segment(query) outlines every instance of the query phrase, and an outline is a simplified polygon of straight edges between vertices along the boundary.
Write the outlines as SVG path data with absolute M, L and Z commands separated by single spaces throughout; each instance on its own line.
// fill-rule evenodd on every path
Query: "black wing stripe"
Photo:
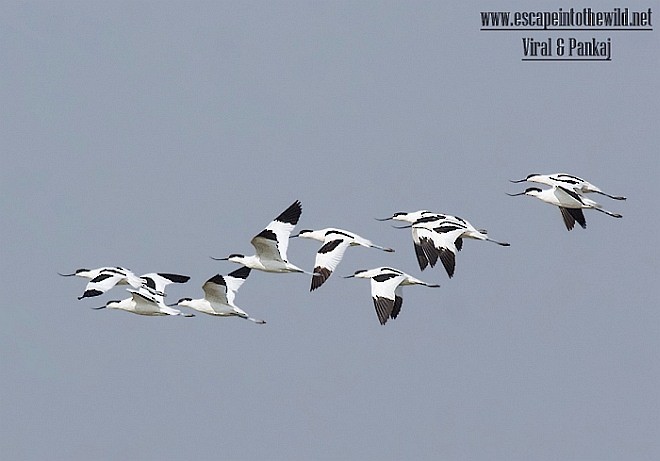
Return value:
M 389 273 L 383 273 L 385 274 L 380 274 L 373 277 L 373 279 L 377 282 L 383 282 L 392 278 L 399 276 L 399 274 Z
M 461 229 L 465 229 L 465 226 L 451 225 L 447 224 L 449 225 L 445 225 L 434 228 L 433 230 L 439 233 L 445 233 Z
M 341 231 L 332 229 L 334 230 L 327 231 L 325 235 L 327 236 L 328 235 L 335 234 L 343 236 L 348 238 L 352 240 L 353 238 L 353 236 Z
M 574 199 L 583 204 L 584 203 L 581 196 L 573 190 L 565 188 L 561 186 L 556 186 L 560 189 L 566 193 Z
M 436 221 L 437 220 L 446 218 L 442 215 L 438 215 L 432 214 L 433 215 L 423 217 L 414 222 L 414 224 L 418 224 Z
M 102 281 L 108 278 L 115 277 L 116 273 L 115 274 L 109 273 L 101 273 L 90 281 L 90 283 L 97 283 Z
M 340 245 L 343 240 L 341 239 L 337 239 L 325 243 L 322 246 L 318 251 L 318 253 L 322 254 L 331 252 L 332 251 L 339 245 Z

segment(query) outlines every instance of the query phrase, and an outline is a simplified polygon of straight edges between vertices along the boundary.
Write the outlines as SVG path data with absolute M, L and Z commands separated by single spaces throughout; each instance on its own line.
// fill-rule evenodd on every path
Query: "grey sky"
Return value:
M 660 51 L 656 32 L 598 32 L 597 37 L 612 37 L 613 60 L 606 63 L 522 63 L 521 37 L 578 36 L 588 39 L 595 33 L 480 32 L 479 10 L 523 10 L 522 3 L 484 2 L 448 7 L 436 2 L 4 2 L 0 21 L 1 213 L 3 296 L 0 329 L 0 450 L 7 459 L 539 459 L 659 459 L 660 451 L 658 264 L 656 184 L 658 175 Z M 391 254 L 360 248 L 348 250 L 334 277 L 310 294 L 308 275 L 252 273 L 238 294 L 237 304 L 268 325 L 221 318 L 146 318 L 121 312 L 89 309 L 126 295 L 120 287 L 95 300 L 77 300 L 85 281 L 57 277 L 57 271 L 121 264 L 139 273 L 161 271 L 191 275 L 191 282 L 168 289 L 168 300 L 201 296 L 201 283 L 216 273 L 226 274 L 239 266 L 208 257 L 251 252 L 250 238 L 297 198 L 304 212 L 297 229 L 341 226 L 397 251 Z M 409 234 L 372 218 L 423 208 L 460 215 L 512 247 L 468 240 L 458 257 L 455 277 L 449 280 L 441 268 L 419 272 Z M 560 171 L 581 175 L 607 191 L 629 197 L 625 203 L 594 197 L 624 219 L 586 211 L 588 228 L 566 232 L 558 210 L 530 197 L 506 197 L 527 187 L 507 182 L 530 173 Z M 366 281 L 340 277 L 382 264 L 396 267 L 442 288 L 406 287 L 401 315 L 384 327 L 378 324 Z M 317 242 L 293 240 L 288 253 L 292 263 L 311 270 Z M 660 9 L 657 2 L 608 3 L 598 8 Z

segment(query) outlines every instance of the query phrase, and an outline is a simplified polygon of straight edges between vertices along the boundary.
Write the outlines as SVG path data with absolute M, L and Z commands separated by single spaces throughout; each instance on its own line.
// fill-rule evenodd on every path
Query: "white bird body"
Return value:
M 251 243 L 257 251 L 255 255 L 248 256 L 240 254 L 232 254 L 225 258 L 211 258 L 218 260 L 226 260 L 238 263 L 253 269 L 269 272 L 281 273 L 292 272 L 309 273 L 287 261 L 288 242 L 291 232 L 297 223 L 302 212 L 300 201 L 295 201 L 262 231 L 251 239 Z
M 59 274 L 66 276 L 74 275 L 92 279 L 87 284 L 83 293 L 78 299 L 80 299 L 102 295 L 117 285 L 129 285 L 136 289 L 143 289 L 152 295 L 163 294 L 165 286 L 171 283 L 185 283 L 190 277 L 176 274 L 160 273 L 150 273 L 138 276 L 131 271 L 127 269 L 119 267 L 104 267 L 92 270 L 80 269 L 73 274 Z
M 442 262 L 449 277 L 453 277 L 455 269 L 455 254 L 462 249 L 463 238 L 488 241 L 504 246 L 509 246 L 509 243 L 497 241 L 488 237 L 486 230 L 476 228 L 468 221 L 460 217 L 443 213 L 437 213 L 424 210 L 414 212 L 401 212 L 395 213 L 389 218 L 380 220 L 392 219 L 411 223 L 411 225 L 402 227 L 411 227 L 414 249 L 420 269 L 424 270 L 429 264 L 433 268 L 439 258 Z
M 57 273 L 60 275 L 66 277 L 75 276 L 88 279 L 92 279 L 96 277 L 103 272 L 116 273 L 120 273 L 124 274 L 129 273 L 133 273 L 128 269 L 119 266 L 115 267 L 103 267 L 92 269 L 81 268 L 72 273 L 67 274 Z
M 130 270 L 122 267 L 102 267 L 94 269 L 79 269 L 70 274 L 58 274 L 62 276 L 75 276 L 91 280 L 87 284 L 83 293 L 78 299 L 97 296 L 106 292 L 117 285 L 129 285 L 137 289 L 144 285 L 144 281 Z
M 465 228 L 453 221 L 437 222 L 435 227 L 427 224 L 417 224 L 412 226 L 413 241 L 416 257 L 421 270 L 424 270 L 428 265 L 434 267 L 438 259 L 440 259 L 449 277 L 453 277 L 455 269 L 455 258 L 456 254 L 462 247 L 462 241 L 461 236 L 465 233 Z
M 371 279 L 371 294 L 374 305 L 380 324 L 383 325 L 387 322 L 389 318 L 395 319 L 400 312 L 403 303 L 402 292 L 402 287 L 406 285 L 421 285 L 429 287 L 439 287 L 439 285 L 429 284 L 397 269 L 385 267 L 380 267 L 368 270 L 359 270 L 347 278 L 353 277 Z
M 596 186 L 585 180 L 576 176 L 565 173 L 543 174 L 538 174 L 534 173 L 529 175 L 524 179 L 520 180 L 512 180 L 511 182 L 515 183 L 524 182 L 522 181 L 534 182 L 546 185 L 559 187 L 581 193 L 597 193 L 611 198 L 617 200 L 626 200 L 626 197 L 622 196 L 616 196 L 606 193 Z
M 307 238 L 323 242 L 323 244 L 317 252 L 315 260 L 314 274 L 317 275 L 312 277 L 310 291 L 317 289 L 329 278 L 336 269 L 344 254 L 346 249 L 350 246 L 360 246 L 379 249 L 388 252 L 393 252 L 394 250 L 390 248 L 386 248 L 375 244 L 369 240 L 354 233 L 342 229 L 334 228 L 326 228 L 318 230 L 302 230 L 296 235 L 291 237 Z
M 141 287 L 144 282 L 132 272 L 124 274 L 112 271 L 101 271 L 97 276 L 93 278 L 88 282 L 82 295 L 77 298 L 80 299 L 97 296 L 101 295 L 117 285 L 129 285 L 136 289 Z
M 233 316 L 245 319 L 260 324 L 265 324 L 265 321 L 251 317 L 244 311 L 233 303 L 234 301 L 236 292 L 245 281 L 251 270 L 249 267 L 244 266 L 236 270 L 225 276 L 218 274 L 212 277 L 203 284 L 204 298 L 199 299 L 183 298 L 178 301 L 177 305 L 187 307 L 206 314 L 211 315 L 225 317 Z
M 165 296 L 165 288 L 172 283 L 186 283 L 190 278 L 189 276 L 169 273 L 148 273 L 140 276 L 140 279 L 144 282 L 141 288 L 145 289 L 153 295 Z
M 395 220 L 407 222 L 412 224 L 423 219 L 441 219 L 446 217 L 442 214 L 433 212 L 426 210 L 420 210 L 413 212 L 398 212 L 394 213 L 391 217 L 385 218 L 375 218 L 379 221 Z
M 463 233 L 459 236 L 462 238 L 468 238 L 478 240 L 489 241 L 504 246 L 509 246 L 509 243 L 501 242 L 489 238 L 485 229 L 477 229 L 468 221 L 460 217 L 447 214 L 436 214 L 434 215 L 428 215 L 412 223 L 414 228 L 416 226 L 426 227 L 430 229 L 449 224 L 454 224 L 463 228 Z
M 487 237 L 485 230 L 478 230 L 466 220 L 457 216 L 441 213 L 432 212 L 425 210 L 421 210 L 414 212 L 398 212 L 393 214 L 390 218 L 377 219 L 381 221 L 390 220 L 395 220 L 407 222 L 413 225 L 426 225 L 427 227 L 435 225 L 444 221 L 451 221 L 463 226 L 466 230 L 461 237 L 483 240 L 492 240 Z
M 622 215 L 603 209 L 601 205 L 571 189 L 568 189 L 562 186 L 553 186 L 548 189 L 542 189 L 535 187 L 528 188 L 523 192 L 515 194 L 507 194 L 511 196 L 526 195 L 534 197 L 546 203 L 559 207 L 567 230 L 572 230 L 576 221 L 580 224 L 582 228 L 586 228 L 586 220 L 581 209 L 593 209 L 601 212 L 616 218 L 621 218 Z
M 108 301 L 105 306 L 92 309 L 102 309 L 104 308 L 121 310 L 140 315 L 149 316 L 179 315 L 192 318 L 193 314 L 186 314 L 165 304 L 162 296 L 154 296 L 146 290 L 136 290 L 128 289 L 132 297 L 117 301 Z

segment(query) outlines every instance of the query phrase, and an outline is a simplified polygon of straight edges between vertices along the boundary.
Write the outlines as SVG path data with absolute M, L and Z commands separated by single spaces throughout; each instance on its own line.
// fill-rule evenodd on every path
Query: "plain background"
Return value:
M 656 32 L 480 32 L 480 10 L 525 10 L 520 2 L 259 2 L 57 2 L 4 2 L 0 19 L 0 87 L 2 319 L 0 323 L 0 449 L 5 459 L 241 459 L 651 460 L 660 458 L 660 432 L 657 202 L 660 51 Z M 158 271 L 191 275 L 189 284 L 169 288 L 168 301 L 201 296 L 201 283 L 216 273 L 226 274 L 239 266 L 208 258 L 251 252 L 250 238 L 297 198 L 304 204 L 299 229 L 339 226 L 396 249 L 395 253 L 350 248 L 331 280 L 311 294 L 308 275 L 252 272 L 235 302 L 268 325 L 208 316 L 153 318 L 90 308 L 127 296 L 121 287 L 96 299 L 77 301 L 86 281 L 56 275 L 83 267 L 123 265 L 139 273 Z M 449 280 L 441 267 L 419 272 L 408 231 L 372 219 L 419 208 L 460 215 L 511 247 L 468 240 L 458 257 L 455 277 Z M 624 203 L 593 196 L 624 219 L 586 211 L 588 228 L 566 232 L 558 210 L 531 197 L 506 197 L 528 186 L 507 182 L 530 174 L 562 171 L 582 176 L 611 193 L 628 196 Z M 442 288 L 407 287 L 401 316 L 383 327 L 378 324 L 366 281 L 340 277 L 380 265 L 394 266 Z M 524 36 L 612 39 L 611 63 L 521 63 Z M 318 242 L 292 239 L 288 254 L 293 263 L 311 270 Z M 599 3 L 598 8 L 624 7 L 659 10 L 657 2 Z M 555 11 L 561 5 L 545 2 L 534 9 Z

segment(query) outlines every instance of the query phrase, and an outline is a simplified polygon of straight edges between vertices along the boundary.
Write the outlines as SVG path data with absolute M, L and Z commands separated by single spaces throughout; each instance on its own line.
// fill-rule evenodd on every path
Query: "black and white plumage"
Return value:
M 455 260 L 456 254 L 462 247 L 462 236 L 466 228 L 458 223 L 451 221 L 442 221 L 431 224 L 426 223 L 413 225 L 412 228 L 414 249 L 420 269 L 423 270 L 429 265 L 434 267 L 438 259 L 441 261 L 449 277 L 453 277 L 455 270 Z
M 386 221 L 391 220 L 402 221 L 407 222 L 411 224 L 418 221 L 422 219 L 427 219 L 446 218 L 443 214 L 433 212 L 426 210 L 419 210 L 414 212 L 395 212 L 392 216 L 385 218 L 375 218 L 376 220 L 381 221 Z
M 534 182 L 550 186 L 556 186 L 582 194 L 585 193 L 597 193 L 616 200 L 626 200 L 626 197 L 622 196 L 615 196 L 607 193 L 591 183 L 579 177 L 565 173 L 541 174 L 534 173 L 528 175 L 525 179 L 517 180 L 509 180 L 513 183 L 528 182 Z
M 449 277 L 453 277 L 455 270 L 455 263 L 456 253 L 462 249 L 464 238 L 488 241 L 503 246 L 509 246 L 509 243 L 495 240 L 489 237 L 486 230 L 476 228 L 468 221 L 460 217 L 443 213 L 437 213 L 424 210 L 413 212 L 402 212 L 394 213 L 391 217 L 380 220 L 396 220 L 410 223 L 410 225 L 398 227 L 402 228 L 412 228 L 412 236 L 415 253 L 421 271 L 429 266 L 434 267 L 438 259 L 442 262 Z
M 142 287 L 153 294 L 158 295 L 165 296 L 165 288 L 169 285 L 173 283 L 179 284 L 188 282 L 191 276 L 169 273 L 148 273 L 140 276 L 144 283 Z
M 120 267 L 104 267 L 96 269 L 80 269 L 72 274 L 59 274 L 65 276 L 77 276 L 91 279 L 87 284 L 83 294 L 78 299 L 88 298 L 101 295 L 118 285 L 129 285 L 136 289 L 143 289 L 148 293 L 154 295 L 158 294 L 163 295 L 165 286 L 171 283 L 185 283 L 190 277 L 178 274 L 162 273 L 150 273 L 138 276 L 128 269 Z
M 75 276 L 90 279 L 86 286 L 82 295 L 77 298 L 80 299 L 97 296 L 101 295 L 117 285 L 129 285 L 136 289 L 141 287 L 145 282 L 130 270 L 123 267 L 116 267 L 102 267 L 94 269 L 79 269 L 70 274 L 58 274 L 64 276 Z
M 248 256 L 240 254 L 232 254 L 224 258 L 211 258 L 217 260 L 226 260 L 238 263 L 253 269 L 269 272 L 283 273 L 294 272 L 309 273 L 289 262 L 287 258 L 287 252 L 290 234 L 298 222 L 302 212 L 301 202 L 297 200 L 271 222 L 258 234 L 252 238 L 251 243 L 256 251 L 256 255 Z
M 394 252 L 393 248 L 388 248 L 377 245 L 369 240 L 349 231 L 337 228 L 325 228 L 318 230 L 302 230 L 291 238 L 298 237 L 312 239 L 322 242 L 323 244 L 317 252 L 315 260 L 314 273 L 318 275 L 312 277 L 310 291 L 317 289 L 332 275 L 342 258 L 346 250 L 350 246 L 361 246 L 369 248 L 375 248 L 387 252 Z
M 99 275 L 101 272 L 108 271 L 114 271 L 122 273 L 131 272 L 131 271 L 125 268 L 117 266 L 118 267 L 111 267 L 101 267 L 93 269 L 82 268 L 78 269 L 72 273 L 65 274 L 57 272 L 60 276 L 67 277 L 75 276 L 87 279 L 92 279 Z
M 402 292 L 402 286 L 409 285 L 423 285 L 429 287 L 439 287 L 439 285 L 433 284 L 429 284 L 399 270 L 386 267 L 379 267 L 368 270 L 360 270 L 345 278 L 355 277 L 360 278 L 371 279 L 371 294 L 373 302 L 380 324 L 384 325 L 390 318 L 395 319 L 399 314 L 403 303 Z
M 571 189 L 568 189 L 562 186 L 552 186 L 551 188 L 542 190 L 536 187 L 531 187 L 520 193 L 512 194 L 507 194 L 513 196 L 526 195 L 534 197 L 546 203 L 559 207 L 564 223 L 568 231 L 572 230 L 577 221 L 582 228 L 586 228 L 586 221 L 582 209 L 593 209 L 616 218 L 622 218 L 621 214 L 616 213 L 603 209 L 601 205 Z
M 444 215 L 444 219 L 422 219 L 411 225 L 416 256 L 421 270 L 425 269 L 427 264 L 433 267 L 438 259 L 441 261 L 449 277 L 453 277 L 455 270 L 455 260 L 457 252 L 461 250 L 464 238 L 493 242 L 501 246 L 509 246 L 508 242 L 502 242 L 489 238 L 485 229 L 478 230 L 466 220 L 455 216 Z
M 258 319 L 251 317 L 244 311 L 234 304 L 236 292 L 242 285 L 252 270 L 248 267 L 244 266 L 236 270 L 225 276 L 217 274 L 210 278 L 203 284 L 204 298 L 199 299 L 183 298 L 178 301 L 177 305 L 187 307 L 206 314 L 211 315 L 225 317 L 232 316 L 246 319 L 258 324 L 266 324 L 264 320 Z
M 131 289 L 127 290 L 132 296 L 121 300 L 115 300 L 109 301 L 103 306 L 92 308 L 96 310 L 108 308 L 121 310 L 144 316 L 163 316 L 167 315 L 174 316 L 194 317 L 194 314 L 188 314 L 165 304 L 163 295 L 154 294 L 143 288 L 136 290 Z

